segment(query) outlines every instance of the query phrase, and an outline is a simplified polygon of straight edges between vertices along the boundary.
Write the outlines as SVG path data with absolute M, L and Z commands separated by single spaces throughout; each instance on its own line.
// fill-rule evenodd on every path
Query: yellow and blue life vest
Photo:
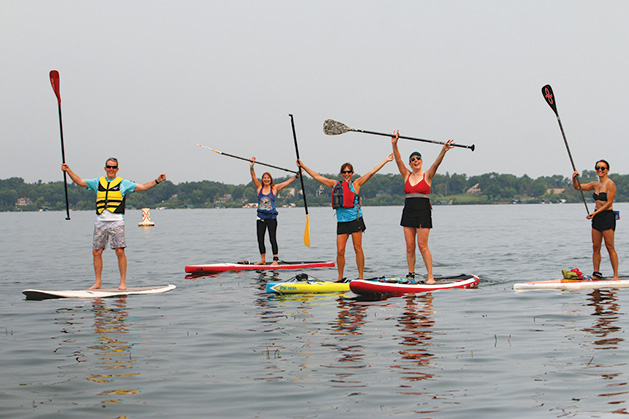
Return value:
M 105 177 L 100 177 L 96 199 L 96 213 L 101 214 L 106 209 L 112 213 L 117 214 L 124 214 L 125 210 L 125 199 L 121 192 L 121 184 L 124 178 L 118 177 L 110 181 Z

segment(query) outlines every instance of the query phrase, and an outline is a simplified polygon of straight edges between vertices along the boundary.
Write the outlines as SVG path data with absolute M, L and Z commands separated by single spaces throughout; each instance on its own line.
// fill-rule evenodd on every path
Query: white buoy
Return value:
M 142 208 L 143 217 L 142 221 L 138 224 L 138 226 L 143 227 L 150 227 L 155 225 L 155 223 L 150 220 L 150 209 L 148 208 Z

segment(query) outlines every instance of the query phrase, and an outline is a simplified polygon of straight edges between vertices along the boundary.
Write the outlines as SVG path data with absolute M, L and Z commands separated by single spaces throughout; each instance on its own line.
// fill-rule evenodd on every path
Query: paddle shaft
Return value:
M 398 139 L 399 138 L 430 143 L 437 144 L 445 145 L 445 142 L 435 140 L 423 139 L 399 135 Z M 349 128 L 349 131 L 377 135 L 389 137 L 392 137 L 392 134 L 389 134 L 377 132 L 358 129 Z M 474 151 L 475 147 L 474 145 L 470 145 L 472 146 L 457 144 L 450 144 L 456 147 L 468 148 Z
M 204 148 L 206 148 L 219 154 L 249 162 L 253 162 L 257 164 L 277 169 L 289 172 L 294 174 L 298 174 L 298 172 L 296 171 L 261 162 L 246 158 L 234 155 L 216 150 L 209 147 L 198 144 L 200 146 Z
M 558 114 L 556 114 L 557 119 L 562 135 L 569 157 L 573 170 L 573 172 L 577 170 L 566 138 L 562 124 L 560 118 Z M 579 176 L 577 174 L 576 178 L 581 196 L 586 209 L 587 214 L 589 214 L 589 211 L 584 194 L 580 184 Z
M 542 94 L 546 101 L 553 111 L 555 113 L 560 129 L 569 157 L 573 171 L 577 170 L 569 147 L 559 114 L 557 109 L 555 96 L 551 86 L 547 85 L 542 88 Z M 586 209 L 587 214 L 589 214 L 589 210 L 586 201 L 583 191 L 580 185 L 580 180 L 577 174 L 576 178 L 581 196 Z
M 58 112 L 60 132 L 61 146 L 62 163 L 66 164 L 65 163 L 65 155 L 64 140 L 62 118 L 61 104 L 60 91 L 59 76 L 58 71 L 54 70 L 50 72 L 50 79 L 53 90 L 57 98 L 58 102 Z M 67 181 L 67 173 L 63 170 L 64 186 L 66 209 L 66 220 L 70 220 L 69 207 L 69 203 Z
M 301 185 L 302 189 L 302 194 L 303 198 L 306 217 L 306 224 L 304 232 L 304 243 L 306 247 L 310 247 L 310 232 L 309 217 L 306 196 L 303 178 L 303 176 L 300 176 Z M 294 141 L 295 148 L 297 160 L 300 160 L 300 156 L 299 153 L 296 133 L 293 115 L 289 114 L 291 120 L 291 124 Z
M 300 160 L 300 159 L 297 140 L 296 133 L 293 116 L 294 115 L 290 114 L 289 115 L 291 119 L 291 124 L 293 135 L 296 154 L 297 159 Z M 308 211 L 306 197 L 304 186 L 303 176 L 300 176 L 300 178 L 302 189 L 302 193 L 304 201 L 304 205 L 306 214 L 308 215 Z
M 292 170 L 265 163 L 260 162 L 245 158 L 221 152 L 221 154 L 234 158 L 235 158 L 251 162 L 265 166 L 285 171 L 296 174 L 299 172 Z

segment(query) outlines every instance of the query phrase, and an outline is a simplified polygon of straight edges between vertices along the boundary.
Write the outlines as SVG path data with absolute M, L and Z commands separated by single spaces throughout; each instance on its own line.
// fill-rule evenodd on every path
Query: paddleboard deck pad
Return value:
M 102 298 L 115 297 L 140 294 L 156 294 L 166 292 L 176 288 L 176 285 L 162 285 L 158 286 L 131 287 L 123 291 L 116 288 L 91 289 L 77 290 L 57 290 L 53 291 L 30 289 L 23 290 L 22 292 L 26 297 L 27 300 L 40 300 L 62 298 Z
M 461 274 L 457 276 L 439 277 L 435 277 L 436 284 L 414 283 L 416 284 L 407 283 L 404 278 L 377 278 L 361 280 L 352 280 L 349 285 L 352 292 L 359 295 L 398 295 L 412 293 L 421 293 L 456 288 L 461 289 L 474 288 L 479 285 L 480 279 L 474 275 Z
M 629 288 L 629 276 L 620 276 L 620 280 L 612 280 L 608 279 L 594 280 L 563 279 L 559 279 L 544 281 L 537 281 L 522 283 L 518 283 L 514 284 L 514 290 L 518 291 L 527 290 L 569 290 L 590 289 L 613 288 Z
M 222 263 L 199 265 L 190 265 L 185 267 L 185 272 L 192 274 L 205 274 L 218 273 L 230 271 L 244 271 L 251 270 L 255 271 L 270 270 L 285 270 L 308 269 L 328 267 L 333 267 L 335 266 L 334 262 L 312 261 L 280 261 L 278 265 L 264 264 L 266 265 L 258 265 L 246 263 Z

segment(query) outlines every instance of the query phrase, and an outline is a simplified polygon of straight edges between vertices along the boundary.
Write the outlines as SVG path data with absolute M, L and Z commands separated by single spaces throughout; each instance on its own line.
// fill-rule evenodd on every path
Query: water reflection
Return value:
M 121 388 L 122 379 L 139 375 L 138 371 L 133 371 L 136 361 L 132 356 L 131 352 L 133 345 L 128 342 L 125 337 L 128 333 L 128 327 L 127 296 L 114 299 L 107 299 L 107 303 L 102 299 L 92 299 L 88 310 L 93 314 L 93 331 L 95 340 L 94 344 L 85 348 L 81 348 L 80 330 L 71 331 L 67 328 L 82 324 L 85 318 L 82 314 L 78 320 L 74 320 L 74 314 L 78 313 L 77 309 L 69 309 L 57 310 L 60 314 L 71 313 L 71 318 L 59 318 L 58 322 L 64 325 L 62 332 L 70 335 L 60 343 L 61 347 L 78 345 L 71 354 L 80 364 L 85 363 L 86 371 L 91 372 L 85 379 L 90 382 L 109 385 L 115 383 L 115 388 L 108 387 L 96 395 L 107 398 L 100 403 L 118 403 L 123 400 L 119 396 L 138 394 L 140 390 L 133 388 Z M 97 361 L 92 361 L 93 354 L 97 357 Z M 78 337 L 72 337 L 73 333 L 77 333 Z
M 591 315 L 595 317 L 594 325 L 581 329 L 595 337 L 593 350 L 611 350 L 612 359 L 617 360 L 614 356 L 624 340 L 621 336 L 624 332 L 617 323 L 621 314 L 616 290 L 592 290 L 589 296 L 588 307 L 592 307 L 593 311 Z M 619 407 L 613 413 L 629 414 L 626 407 L 628 390 L 626 377 L 627 363 L 625 362 L 611 364 L 597 361 L 594 356 L 587 365 L 588 369 L 592 368 L 599 370 L 596 374 L 607 383 L 604 387 L 610 388 L 608 392 L 600 393 L 597 397 L 612 398 L 607 404 Z
M 604 290 L 598 289 L 589 294 L 589 301 L 588 306 L 593 307 L 594 311 L 591 315 L 596 317 L 595 323 L 590 327 L 582 329 L 582 330 L 591 334 L 597 338 L 594 342 L 598 347 L 594 349 L 618 349 L 620 343 L 625 340 L 617 335 L 622 333 L 620 326 L 616 325 L 619 317 L 619 306 L 615 290 Z
M 401 360 L 391 367 L 402 370 L 402 379 L 409 381 L 421 381 L 432 378 L 435 375 L 425 372 L 425 367 L 431 365 L 434 354 L 430 350 L 431 342 L 433 333 L 432 329 L 435 323 L 433 317 L 435 311 L 433 303 L 434 298 L 431 293 L 419 295 L 409 295 L 404 297 L 405 303 L 404 311 L 399 318 L 397 327 L 401 334 L 401 341 L 400 343 L 403 347 L 399 352 Z

